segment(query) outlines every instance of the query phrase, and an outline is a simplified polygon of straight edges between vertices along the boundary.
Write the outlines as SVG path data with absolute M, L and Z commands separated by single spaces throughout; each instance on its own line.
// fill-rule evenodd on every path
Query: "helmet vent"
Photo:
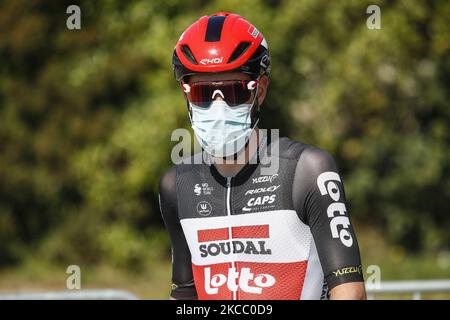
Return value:
M 248 49 L 251 45 L 251 42 L 241 42 L 234 51 L 229 60 L 228 59 L 228 63 L 230 63 L 233 61 L 234 61 L 244 54 Z
M 194 64 L 198 64 L 193 54 L 187 45 L 184 45 L 180 47 L 180 49 L 184 55 L 190 62 Z

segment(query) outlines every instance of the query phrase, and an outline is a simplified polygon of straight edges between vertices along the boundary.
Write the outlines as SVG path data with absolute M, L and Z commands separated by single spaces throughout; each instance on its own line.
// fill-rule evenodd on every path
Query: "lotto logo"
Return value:
M 239 289 L 247 293 L 260 294 L 262 293 L 263 288 L 270 287 L 274 285 L 276 281 L 272 275 L 268 274 L 262 274 L 254 275 L 250 270 L 250 268 L 242 268 L 240 272 L 233 268 L 228 268 L 228 275 L 218 273 L 211 276 L 211 268 L 207 267 L 204 271 L 205 277 L 205 290 L 207 294 L 213 295 L 218 293 L 218 288 L 226 284 L 227 288 L 231 291 L 236 291 Z M 253 281 L 254 285 L 250 285 L 250 281 Z
M 337 183 L 338 182 L 342 184 L 340 177 L 336 172 L 328 171 L 320 174 L 317 179 L 317 185 L 322 196 L 328 195 L 333 201 L 327 208 L 327 214 L 330 219 L 330 229 L 333 238 L 339 238 L 342 244 L 343 244 L 347 247 L 351 247 L 353 243 L 352 237 L 348 229 L 350 225 L 350 221 L 347 215 L 346 217 L 347 210 L 345 205 L 343 202 L 339 202 L 341 193 Z
M 304 279 L 307 267 L 307 261 L 287 262 L 272 262 L 270 258 L 263 262 L 251 262 L 238 260 L 234 263 L 229 262 L 206 264 L 208 265 L 197 265 L 193 264 L 192 268 L 198 296 L 199 300 L 208 299 L 226 299 L 242 300 L 277 299 L 293 299 L 298 300 L 301 295 Z

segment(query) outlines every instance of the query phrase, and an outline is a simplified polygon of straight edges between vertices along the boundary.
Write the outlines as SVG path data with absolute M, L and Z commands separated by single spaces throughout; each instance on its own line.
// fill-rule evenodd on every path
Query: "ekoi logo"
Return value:
M 200 63 L 203 65 L 215 64 L 219 64 L 223 62 L 223 57 L 218 57 L 216 58 L 204 58 L 200 60 Z
M 329 205 L 327 209 L 327 214 L 330 219 L 331 217 L 330 225 L 331 233 L 333 238 L 339 238 L 342 243 L 347 247 L 351 247 L 353 243 L 352 236 L 348 230 L 350 223 L 348 216 L 346 216 L 347 210 L 345 205 L 343 202 L 339 202 L 340 198 L 340 191 L 336 182 L 342 183 L 339 176 L 336 172 L 328 171 L 320 174 L 317 179 L 317 185 L 322 196 L 323 196 L 328 194 L 334 202 Z M 337 230 L 340 225 L 341 231 Z M 336 212 L 338 216 L 334 216 Z
M 211 275 L 211 268 L 209 267 L 204 269 L 205 290 L 208 295 L 218 294 L 218 288 L 226 284 L 229 290 L 234 292 L 239 289 L 248 293 L 261 294 L 263 289 L 264 288 L 273 286 L 276 282 L 275 277 L 269 274 L 262 274 L 254 275 L 250 270 L 250 268 L 242 268 L 240 272 L 233 268 L 228 268 L 228 275 L 226 275 L 219 273 Z M 251 280 L 254 285 L 249 284 Z

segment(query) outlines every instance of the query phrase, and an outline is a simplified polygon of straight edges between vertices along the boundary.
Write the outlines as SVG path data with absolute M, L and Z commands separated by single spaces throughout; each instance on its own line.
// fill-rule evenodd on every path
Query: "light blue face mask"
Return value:
M 216 100 L 207 108 L 202 108 L 190 103 L 189 104 L 192 111 L 191 124 L 197 139 L 202 148 L 208 153 L 215 157 L 227 157 L 237 153 L 243 149 L 247 142 L 252 132 L 258 121 L 251 127 L 251 111 L 253 104 L 244 104 L 234 107 L 230 107 L 224 100 Z

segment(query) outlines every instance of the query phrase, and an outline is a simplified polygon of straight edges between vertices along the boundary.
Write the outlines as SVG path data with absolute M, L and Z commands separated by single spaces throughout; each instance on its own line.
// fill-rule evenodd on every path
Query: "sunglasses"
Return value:
M 252 103 L 256 95 L 257 90 L 258 80 L 225 80 L 221 81 L 201 82 L 196 82 L 189 84 L 183 83 L 182 86 L 184 92 L 188 100 L 193 104 L 200 107 L 205 108 L 209 107 L 216 98 L 219 97 L 225 101 L 229 106 L 234 107 L 243 104 Z

